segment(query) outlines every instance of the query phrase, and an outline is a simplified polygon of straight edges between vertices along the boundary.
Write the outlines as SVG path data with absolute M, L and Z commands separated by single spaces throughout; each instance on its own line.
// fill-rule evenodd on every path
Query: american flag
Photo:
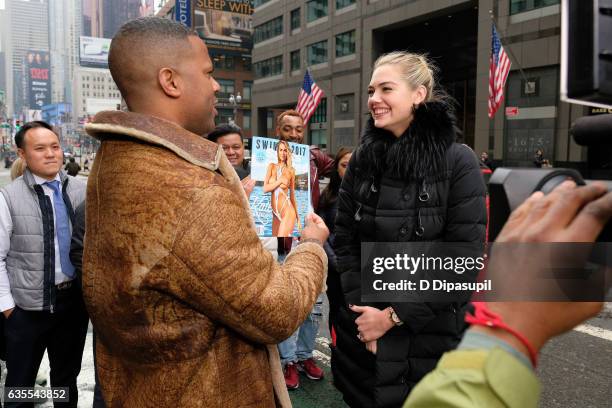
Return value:
M 505 52 L 498 35 L 495 25 L 492 26 L 492 47 L 490 61 L 489 84 L 488 117 L 492 119 L 503 100 L 505 84 L 510 70 L 511 64 L 510 60 Z
M 299 94 L 296 111 L 300 113 L 304 120 L 304 124 L 306 124 L 315 111 L 320 101 L 324 95 L 323 91 L 318 87 L 312 78 L 308 69 L 305 74 L 303 84 Z

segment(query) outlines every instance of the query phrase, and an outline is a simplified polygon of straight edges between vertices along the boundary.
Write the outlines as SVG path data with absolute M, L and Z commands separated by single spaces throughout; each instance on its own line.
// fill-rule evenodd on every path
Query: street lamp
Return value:
M 238 108 L 238 105 L 241 103 L 242 99 L 240 93 L 237 93 L 236 97 L 232 94 L 230 94 L 229 101 L 230 103 L 233 107 L 233 115 L 228 122 L 231 124 L 235 124 L 236 116 Z

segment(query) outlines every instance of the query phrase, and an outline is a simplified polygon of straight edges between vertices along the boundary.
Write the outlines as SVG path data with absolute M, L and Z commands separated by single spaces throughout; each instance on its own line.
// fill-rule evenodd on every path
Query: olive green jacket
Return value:
M 540 385 L 534 371 L 504 349 L 496 347 L 492 349 L 476 349 L 472 350 L 460 349 L 446 353 L 439 362 L 435 370 L 428 374 L 413 390 L 405 403 L 403 408 L 443 408 L 447 407 L 460 408 L 529 408 L 538 406 L 540 391 Z

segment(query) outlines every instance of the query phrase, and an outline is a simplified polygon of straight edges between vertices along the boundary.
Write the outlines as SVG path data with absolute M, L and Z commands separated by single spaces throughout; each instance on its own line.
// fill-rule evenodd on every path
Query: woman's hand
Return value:
M 281 184 L 280 184 L 282 188 L 287 189 L 290 184 L 290 179 L 287 177 L 281 177 L 280 180 Z
M 374 307 L 350 305 L 350 309 L 354 312 L 362 314 L 355 321 L 359 332 L 358 337 L 362 342 L 367 343 L 378 339 L 394 326 L 386 310 L 380 310 Z
M 367 342 L 365 345 L 367 350 L 371 352 L 372 354 L 376 355 L 377 351 L 377 340 L 372 340 L 374 341 Z

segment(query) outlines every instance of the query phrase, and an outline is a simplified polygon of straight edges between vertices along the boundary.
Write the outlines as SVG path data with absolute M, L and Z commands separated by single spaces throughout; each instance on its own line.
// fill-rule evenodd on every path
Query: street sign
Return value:
M 506 107 L 505 109 L 505 113 L 507 117 L 513 117 L 518 116 L 519 112 L 519 108 L 517 107 Z
M 191 4 L 191 0 L 177 0 L 175 7 L 175 20 L 187 27 L 192 27 L 191 16 L 192 11 Z

